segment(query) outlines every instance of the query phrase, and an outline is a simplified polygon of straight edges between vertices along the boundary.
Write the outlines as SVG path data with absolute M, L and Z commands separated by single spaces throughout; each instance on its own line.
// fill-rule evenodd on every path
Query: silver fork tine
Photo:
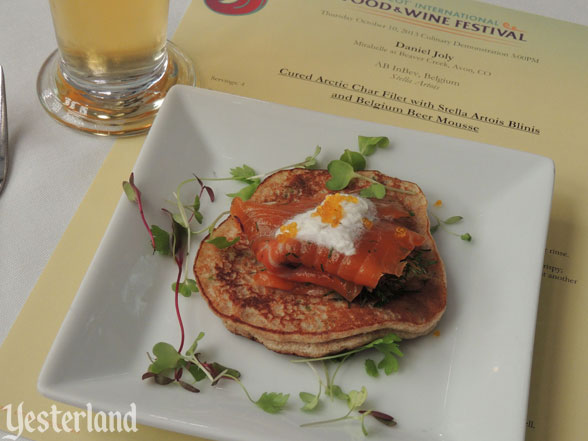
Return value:
M 2 190 L 6 181 L 8 165 L 8 133 L 7 114 L 5 82 L 2 66 L 0 66 L 0 193 Z

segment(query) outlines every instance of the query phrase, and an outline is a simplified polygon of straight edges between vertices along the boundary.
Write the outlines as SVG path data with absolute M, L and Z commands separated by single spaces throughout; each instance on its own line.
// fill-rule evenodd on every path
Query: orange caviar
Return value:
M 336 193 L 327 196 L 322 204 L 318 206 L 312 214 L 313 217 L 320 216 L 322 222 L 330 225 L 334 228 L 340 224 L 344 214 L 341 202 L 345 201 L 353 203 L 358 203 L 358 199 L 353 196 Z
M 406 236 L 407 235 L 407 231 L 406 228 L 399 226 L 395 229 L 396 236 L 401 238 Z
M 374 223 L 367 218 L 362 218 L 362 222 L 365 228 L 369 230 L 370 229 L 372 228 L 373 224 Z
M 280 234 L 278 235 L 278 239 L 281 240 L 285 240 L 291 238 L 295 238 L 298 232 L 298 226 L 296 222 L 291 222 L 291 223 L 284 225 L 280 227 Z

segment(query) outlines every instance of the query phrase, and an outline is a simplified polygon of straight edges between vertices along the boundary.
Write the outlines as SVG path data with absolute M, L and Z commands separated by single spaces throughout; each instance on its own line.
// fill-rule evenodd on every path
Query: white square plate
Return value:
M 362 356 L 345 363 L 336 380 L 346 391 L 366 386 L 369 394 L 367 406 L 394 415 L 399 425 L 393 428 L 368 420 L 369 439 L 478 441 L 523 440 L 536 312 L 555 168 L 549 158 L 437 135 L 333 116 L 200 89 L 177 87 L 168 95 L 135 165 L 135 182 L 142 191 L 148 222 L 167 227 L 169 222 L 159 208 L 168 207 L 178 183 L 196 174 L 201 177 L 228 176 L 230 168 L 246 163 L 260 173 L 303 160 L 320 144 L 322 166 L 339 157 L 344 148 L 356 149 L 358 135 L 388 136 L 392 145 L 368 158 L 368 166 L 421 185 L 430 202 L 443 200 L 441 208 L 429 208 L 443 218 L 461 214 L 465 221 L 451 228 L 474 236 L 470 244 L 440 230 L 435 235 L 448 272 L 448 309 L 438 328 L 439 334 L 400 343 L 405 354 L 398 373 L 373 379 L 364 373 Z M 171 285 L 177 271 L 171 259 L 153 255 L 136 207 L 123 196 L 47 359 L 38 382 L 39 391 L 50 398 L 84 408 L 89 401 L 95 409 L 128 411 L 134 401 L 139 423 L 217 440 L 338 440 L 364 438 L 356 421 L 311 428 L 299 428 L 302 423 L 343 415 L 347 409 L 343 402 L 324 402 L 317 414 L 302 413 L 299 391 L 316 392 L 317 380 L 307 365 L 290 363 L 291 357 L 275 354 L 256 343 L 228 333 L 198 295 L 180 300 L 188 345 L 200 330 L 207 333 L 199 347 L 204 359 L 217 361 L 240 370 L 243 381 L 254 398 L 266 391 L 291 393 L 287 408 L 278 415 L 267 414 L 248 402 L 238 384 L 225 382 L 215 389 L 201 383 L 201 393 L 193 394 L 173 385 L 164 387 L 140 379 L 149 364 L 146 354 L 157 341 L 180 343 Z M 230 199 L 223 195 L 240 189 L 239 182 L 212 183 L 219 200 L 212 204 L 203 201 L 205 223 L 227 208 Z

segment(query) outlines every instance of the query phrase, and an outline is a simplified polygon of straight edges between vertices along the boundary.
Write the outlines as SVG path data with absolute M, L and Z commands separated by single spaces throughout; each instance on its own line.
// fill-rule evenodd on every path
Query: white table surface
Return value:
M 56 46 L 48 0 L 0 0 L 0 63 L 4 69 L 7 92 L 9 138 L 9 173 L 5 187 L 0 196 L 0 343 L 4 341 L 11 327 L 112 146 L 114 139 L 79 133 L 55 122 L 42 108 L 36 94 L 36 79 L 39 68 Z M 191 0 L 171 0 L 168 35 L 172 37 Z
M 0 196 L 0 344 L 4 341 L 11 327 L 113 144 L 114 139 L 82 134 L 58 124 L 44 112 L 36 96 L 36 79 L 38 70 L 46 58 L 56 48 L 48 0 L 0 0 L 0 62 L 5 71 L 7 94 L 9 134 L 9 175 L 4 189 Z M 588 26 L 588 3 L 584 0 L 487 0 L 490 3 Z M 191 0 L 171 0 L 168 34 L 172 36 Z

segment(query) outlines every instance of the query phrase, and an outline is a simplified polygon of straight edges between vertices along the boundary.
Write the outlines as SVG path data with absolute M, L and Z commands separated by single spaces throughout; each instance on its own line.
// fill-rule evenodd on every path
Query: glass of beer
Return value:
M 176 84 L 195 85 L 194 69 L 190 60 L 181 50 L 166 39 L 169 4 L 169 0 L 49 0 L 58 47 L 43 64 L 37 82 L 37 92 L 44 107 L 51 116 L 63 124 L 87 132 L 100 135 L 134 135 L 148 130 L 169 89 Z

